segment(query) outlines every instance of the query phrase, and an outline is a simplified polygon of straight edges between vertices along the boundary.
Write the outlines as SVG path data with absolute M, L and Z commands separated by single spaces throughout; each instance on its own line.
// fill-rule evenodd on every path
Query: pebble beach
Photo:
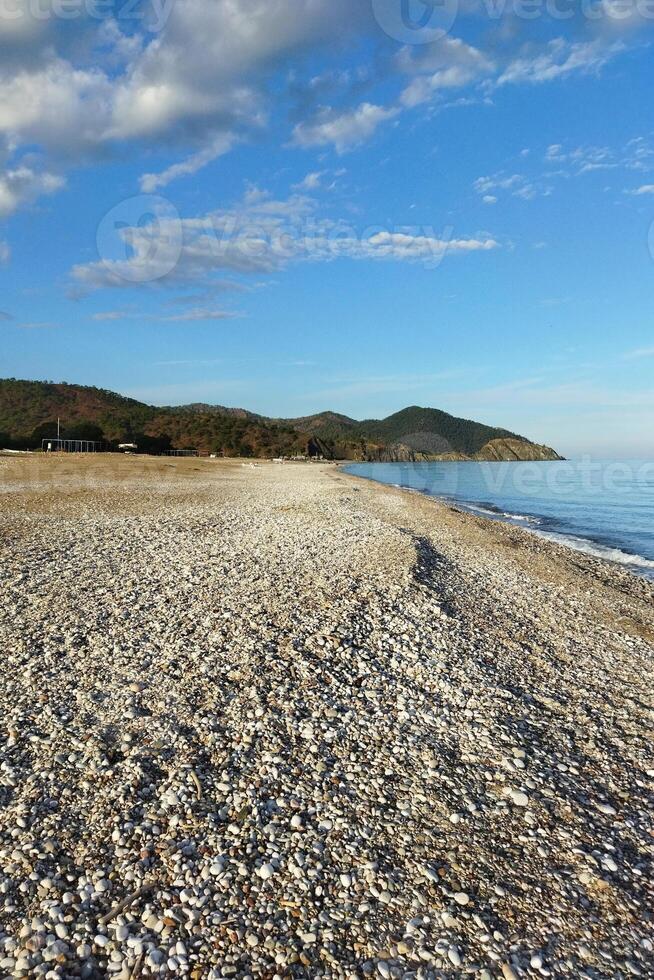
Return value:
M 329 464 L 269 464 L 108 456 L 98 457 L 0 457 L 0 978 L 350 978 L 654 978 L 654 726 L 653 721 L 654 583 L 506 524 L 488 522 L 425 497 L 351 477 Z

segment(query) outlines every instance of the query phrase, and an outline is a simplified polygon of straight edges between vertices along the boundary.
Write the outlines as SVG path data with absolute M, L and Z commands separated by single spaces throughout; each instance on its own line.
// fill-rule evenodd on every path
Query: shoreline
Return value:
M 7 732 L 0 734 L 0 973 L 29 978 L 56 964 L 62 977 L 188 976 L 194 980 L 251 977 L 495 978 L 648 975 L 651 958 L 651 724 L 654 585 L 607 563 L 427 498 L 345 473 L 332 465 L 243 467 L 239 462 L 113 458 L 35 464 L 28 460 L 3 461 L 0 480 L 16 489 L 0 495 L 0 642 L 6 654 L 0 697 Z
M 543 514 L 533 515 L 523 515 L 504 513 L 498 508 L 491 510 L 492 505 L 473 500 L 464 500 L 431 493 L 429 491 L 400 484 L 391 484 L 380 481 L 371 476 L 362 476 L 358 478 L 385 486 L 390 486 L 405 492 L 417 494 L 474 517 L 480 517 L 491 522 L 502 523 L 524 530 L 539 537 L 544 540 L 568 548 L 572 551 L 603 561 L 630 572 L 633 576 L 654 582 L 654 561 L 637 552 L 630 552 L 619 546 L 610 544 L 597 538 L 563 530 L 551 530 L 528 525 L 547 523 L 556 520 Z M 344 475 L 359 476 L 354 473 L 347 473 L 345 466 L 362 465 L 355 463 L 346 463 L 342 469 Z M 503 461 L 490 461 L 501 466 Z

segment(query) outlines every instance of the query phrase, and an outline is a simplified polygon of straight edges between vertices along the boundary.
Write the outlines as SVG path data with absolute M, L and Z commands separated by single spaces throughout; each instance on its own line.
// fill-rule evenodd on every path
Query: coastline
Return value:
M 539 537 L 550 543 L 560 545 L 571 550 L 622 568 L 632 574 L 654 583 L 654 560 L 635 550 L 628 550 L 623 543 L 610 542 L 598 535 L 580 532 L 564 526 L 557 516 L 539 511 L 515 512 L 520 506 L 519 502 L 512 503 L 513 510 L 508 512 L 493 503 L 478 500 L 473 496 L 469 498 L 450 496 L 400 483 L 388 483 L 373 476 L 347 472 L 345 467 L 361 465 L 356 463 L 346 463 L 343 468 L 345 475 L 356 476 L 410 493 L 415 493 L 439 502 L 447 507 L 473 516 L 519 528 Z M 492 465 L 500 466 L 507 465 L 505 461 L 491 461 Z M 553 465 L 568 460 L 551 461 Z M 529 501 L 524 500 L 523 506 L 528 505 Z
M 648 890 L 651 886 L 649 806 L 654 584 L 611 564 L 422 495 L 378 484 L 328 464 L 243 467 L 238 461 L 111 459 L 2 460 L 0 526 L 4 595 L 0 603 L 0 640 L 7 655 L 0 696 L 8 733 L 0 745 L 5 777 L 0 815 L 0 878 L 9 882 L 0 911 L 0 968 L 11 976 L 30 976 L 51 943 L 65 976 L 143 975 L 234 976 L 476 976 L 480 977 L 649 975 Z M 29 924 L 51 916 L 47 929 Z

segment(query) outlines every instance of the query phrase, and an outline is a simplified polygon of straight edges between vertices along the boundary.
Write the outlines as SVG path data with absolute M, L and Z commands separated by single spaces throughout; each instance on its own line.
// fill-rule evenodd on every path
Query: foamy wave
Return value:
M 600 544 L 591 540 L 556 532 L 540 531 L 540 536 L 591 556 L 634 568 L 644 569 L 654 575 L 654 560 L 638 555 L 631 554 L 620 549 Z
M 510 512 L 503 511 L 498 508 L 486 507 L 479 505 L 461 502 L 455 500 L 454 503 L 471 512 L 477 513 L 497 519 L 503 518 L 510 521 L 516 521 L 532 525 L 540 525 L 543 521 L 539 518 L 531 515 L 517 514 Z
M 511 523 L 526 524 L 528 530 L 544 538 L 596 558 L 612 562 L 636 570 L 650 578 L 654 578 L 654 560 L 639 555 L 626 552 L 619 548 L 610 546 L 571 534 L 544 530 L 537 527 L 545 522 L 537 517 L 503 511 L 498 508 L 486 507 L 482 505 L 453 501 L 467 511 L 500 520 L 504 519 Z

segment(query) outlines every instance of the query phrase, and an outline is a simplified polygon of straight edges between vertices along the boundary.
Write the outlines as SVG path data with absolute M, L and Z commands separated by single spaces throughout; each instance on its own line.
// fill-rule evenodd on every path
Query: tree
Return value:
M 32 448 L 40 448 L 43 439 L 56 439 L 58 432 L 58 425 L 56 420 L 41 423 L 35 427 L 30 438 L 24 442 Z
M 137 445 L 139 453 L 156 455 L 161 454 L 171 449 L 172 444 L 171 437 L 165 434 L 157 436 L 150 436 L 143 433 L 137 433 L 134 438 L 127 441 L 133 442 Z
M 70 426 L 66 426 L 62 431 L 62 438 L 71 439 L 101 442 L 105 441 L 105 436 L 101 427 L 95 424 L 88 422 L 82 422 Z

